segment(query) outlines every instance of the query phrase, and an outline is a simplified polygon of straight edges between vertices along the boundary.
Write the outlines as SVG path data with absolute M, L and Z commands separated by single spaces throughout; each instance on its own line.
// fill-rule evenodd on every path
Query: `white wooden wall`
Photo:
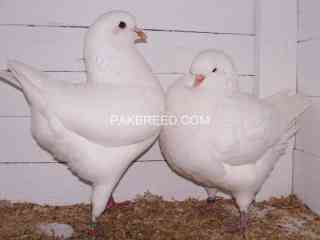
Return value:
M 308 96 L 313 103 L 313 108 L 303 116 L 302 127 L 300 132 L 297 137 L 296 142 L 295 159 L 294 163 L 295 167 L 294 190 L 297 195 L 310 207 L 315 211 L 320 213 L 320 190 L 319 186 L 320 180 L 320 129 L 319 125 L 320 121 L 320 82 L 319 67 L 320 63 L 319 59 L 320 53 L 320 30 L 319 26 L 320 18 L 319 14 L 320 6 L 320 1 L 316 0 L 299 0 L 299 24 L 298 47 L 298 88 L 299 92 Z
M 85 81 L 84 68 L 82 58 L 83 37 L 88 25 L 100 14 L 113 9 L 121 9 L 131 11 L 148 33 L 148 44 L 140 44 L 139 47 L 152 66 L 165 88 L 187 70 L 193 56 L 199 51 L 205 48 L 216 48 L 223 49 L 233 56 L 241 76 L 240 83 L 243 90 L 249 92 L 259 89 L 265 96 L 273 93 L 272 84 L 257 84 L 255 78 L 256 58 L 262 61 L 265 67 L 270 58 L 265 62 L 264 54 L 257 54 L 256 47 L 265 46 L 265 40 L 273 31 L 263 22 L 262 41 L 257 41 L 255 28 L 256 22 L 255 15 L 256 11 L 255 0 L 216 0 L 194 1 L 181 0 L 169 1 L 152 1 L 98 0 L 94 1 L 84 0 L 30 0 L 26 1 L 12 0 L 0 0 L 0 69 L 6 69 L 6 59 L 18 59 L 48 72 L 54 78 L 65 81 Z M 30 135 L 29 124 L 29 111 L 22 94 L 4 84 L 0 84 L 0 199 L 5 199 L 53 204 L 66 204 L 89 201 L 90 188 L 70 173 L 65 166 L 53 160 L 35 144 Z M 131 198 L 148 190 L 168 198 L 183 199 L 187 197 L 205 197 L 204 191 L 199 187 L 173 174 L 163 160 L 156 144 L 151 150 L 134 163 L 122 180 L 115 192 L 115 197 L 120 200 Z M 291 187 L 291 157 L 281 163 L 263 189 L 259 199 L 264 199 L 274 195 L 289 194 Z M 268 71 L 260 68 L 262 72 Z M 266 75 L 261 73 L 261 77 Z
M 297 44 L 296 40 L 297 30 L 297 2 L 292 0 L 256 0 L 256 61 L 257 78 L 259 83 L 256 89 L 260 97 L 266 97 L 284 89 L 296 90 L 296 58 Z M 263 188 L 264 191 L 269 191 L 267 196 L 274 195 L 272 196 L 287 195 L 292 193 L 293 183 L 293 150 L 294 140 L 293 138 L 285 154 L 276 165 L 270 177 L 266 182 Z

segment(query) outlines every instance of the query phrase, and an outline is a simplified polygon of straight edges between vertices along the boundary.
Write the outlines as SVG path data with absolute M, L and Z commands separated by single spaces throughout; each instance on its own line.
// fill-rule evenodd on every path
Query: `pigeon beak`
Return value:
M 135 40 L 135 43 L 144 42 L 148 41 L 147 40 L 147 36 L 143 31 L 143 30 L 137 27 L 135 27 L 134 30 L 138 37 L 139 38 Z
M 195 76 L 195 80 L 193 85 L 194 87 L 198 87 L 205 79 L 206 77 L 204 75 L 200 74 L 196 74 Z

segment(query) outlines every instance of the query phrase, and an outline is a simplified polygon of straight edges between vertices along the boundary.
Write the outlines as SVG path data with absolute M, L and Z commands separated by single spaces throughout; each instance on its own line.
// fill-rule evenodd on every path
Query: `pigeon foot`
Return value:
M 118 208 L 125 208 L 131 205 L 133 203 L 130 201 L 126 201 L 117 203 L 114 199 L 112 195 L 109 199 L 109 200 L 106 206 L 107 209 Z

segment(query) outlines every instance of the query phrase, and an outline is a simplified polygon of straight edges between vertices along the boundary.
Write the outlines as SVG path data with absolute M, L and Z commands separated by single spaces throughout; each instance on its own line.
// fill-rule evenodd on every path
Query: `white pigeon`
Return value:
M 270 174 L 280 156 L 285 152 L 289 138 L 294 135 L 297 129 L 295 125 L 295 119 L 309 106 L 309 102 L 301 96 L 297 95 L 290 96 L 287 91 L 281 92 L 269 98 L 261 99 L 240 92 L 238 86 L 238 79 L 235 67 L 231 58 L 221 51 L 210 49 L 202 52 L 195 57 L 190 69 L 190 73 L 175 82 L 166 93 L 166 114 L 171 117 L 175 115 L 178 124 L 166 124 L 162 129 L 160 135 L 160 147 L 168 163 L 177 174 L 205 187 L 209 195 L 210 200 L 214 199 L 218 190 L 233 196 L 240 210 L 240 225 L 236 228 L 244 231 L 247 224 L 247 211 L 249 206 Z
M 8 65 L 11 72 L 1 72 L 0 77 L 22 91 L 31 109 L 31 129 L 33 137 L 39 145 L 50 153 L 57 159 L 67 163 L 71 171 L 86 181 L 92 183 L 92 219 L 94 223 L 97 218 L 104 210 L 107 202 L 119 180 L 132 162 L 152 145 L 161 130 L 159 126 L 146 123 L 137 125 L 119 121 L 120 117 L 125 117 L 128 121 L 136 116 L 153 115 L 160 115 L 164 110 L 164 94 L 159 82 L 153 75 L 150 67 L 135 46 L 135 42 L 145 40 L 146 36 L 136 25 L 135 18 L 127 12 L 121 11 L 111 11 L 99 17 L 86 34 L 84 51 L 87 74 L 87 82 L 75 84 L 50 80 L 45 74 L 27 65 L 17 61 L 10 61 Z

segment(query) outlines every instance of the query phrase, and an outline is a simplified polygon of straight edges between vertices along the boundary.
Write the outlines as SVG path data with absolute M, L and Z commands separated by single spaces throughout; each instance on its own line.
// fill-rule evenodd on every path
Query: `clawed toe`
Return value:
M 208 204 L 214 204 L 216 202 L 216 198 L 210 197 L 208 197 L 206 201 L 207 201 Z

